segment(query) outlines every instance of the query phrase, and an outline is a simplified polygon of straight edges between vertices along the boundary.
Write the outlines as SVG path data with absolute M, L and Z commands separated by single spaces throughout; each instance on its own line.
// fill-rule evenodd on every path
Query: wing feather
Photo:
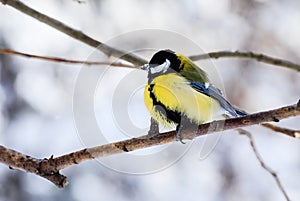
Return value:
M 223 96 L 221 90 L 208 83 L 191 82 L 190 84 L 192 88 L 193 88 L 197 91 L 206 95 L 213 98 L 219 102 L 222 108 L 223 108 L 231 115 L 235 117 L 239 116 L 243 116 L 247 114 L 239 110 L 236 110 Z

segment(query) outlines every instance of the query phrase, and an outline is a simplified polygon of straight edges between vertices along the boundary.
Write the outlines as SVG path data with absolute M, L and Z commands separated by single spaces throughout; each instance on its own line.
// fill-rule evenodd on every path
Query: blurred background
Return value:
M 289 0 L 252 0 L 248 1 L 228 0 L 195 1 L 191 0 L 178 1 L 98 0 L 87 0 L 82 3 L 75 1 L 33 1 L 22 1 L 35 9 L 87 34 L 100 41 L 117 45 L 119 49 L 160 48 L 171 48 L 188 55 L 221 50 L 236 50 L 257 52 L 299 63 L 300 41 L 300 2 Z M 148 165 L 138 160 L 149 155 L 144 152 L 132 153 L 138 156 L 133 160 L 127 155 L 120 155 L 112 162 L 90 161 L 62 170 L 68 178 L 69 184 L 65 189 L 59 189 L 49 182 L 32 174 L 12 170 L 0 163 L 0 200 L 62 200 L 66 201 L 95 200 L 216 200 L 220 201 L 231 200 L 285 200 L 272 176 L 261 167 L 249 145 L 248 139 L 234 131 L 226 131 L 209 155 L 204 158 L 200 157 L 201 146 L 205 138 L 199 138 L 185 147 L 178 143 L 169 148 L 163 158 L 151 160 Z M 95 103 L 91 106 L 102 135 L 114 141 L 131 137 L 115 122 L 116 118 L 111 115 L 115 100 L 122 100 L 125 93 L 116 97 L 115 90 L 133 71 L 117 67 L 104 72 L 105 67 L 89 67 L 49 62 L 13 56 L 0 55 L 0 144 L 38 158 L 60 155 L 100 143 L 89 132 L 79 133 L 77 122 L 86 120 L 85 115 L 74 116 L 74 97 L 85 97 L 85 84 L 78 86 L 79 81 L 89 83 L 89 77 L 80 77 L 84 71 L 95 72 L 99 75 L 104 75 L 102 80 L 97 82 L 91 97 L 95 97 Z M 275 108 L 290 104 L 296 103 L 300 96 L 300 75 L 295 71 L 248 60 L 232 58 L 213 60 L 208 64 L 215 67 L 213 74 L 217 75 L 229 101 L 235 105 L 251 113 Z M 102 53 L 95 53 L 94 49 L 59 32 L 8 6 L 0 5 L 0 47 L 28 53 L 82 60 L 98 60 L 103 61 L 107 59 Z M 299 187 L 300 175 L 299 141 L 273 132 L 258 126 L 246 128 L 252 133 L 259 152 L 266 163 L 277 173 L 286 191 L 292 200 L 300 200 L 300 191 Z M 150 118 L 143 104 L 142 90 L 141 85 L 134 85 L 138 87 L 127 107 L 131 122 L 143 132 L 136 134 L 141 135 L 148 129 Z M 142 34 L 129 40 L 121 35 L 144 29 L 153 29 L 171 32 L 186 38 L 198 45 L 203 52 L 193 52 L 198 49 L 183 47 L 182 41 L 165 47 L 164 37 Z M 278 125 L 299 130 L 299 117 L 281 121 Z M 143 168 L 156 166 L 150 170 L 136 172 L 134 168 L 143 163 Z M 140 72 L 134 76 L 140 75 L 139 83 L 146 82 L 146 73 Z M 152 51 L 144 51 L 139 54 L 148 60 L 151 56 Z M 84 110 L 85 101 L 76 103 Z M 150 153 L 160 152 L 159 148 Z

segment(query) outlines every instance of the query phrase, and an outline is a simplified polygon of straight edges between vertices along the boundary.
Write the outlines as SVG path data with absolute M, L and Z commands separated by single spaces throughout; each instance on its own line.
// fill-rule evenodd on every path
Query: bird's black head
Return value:
M 161 50 L 154 54 L 149 63 L 150 64 L 146 64 L 140 69 L 147 70 L 148 72 L 148 81 L 149 83 L 156 77 L 163 74 L 168 73 L 175 73 L 175 72 L 179 73 L 180 69 L 181 62 L 175 52 L 174 52 L 170 50 Z
M 170 62 L 170 66 L 169 67 L 177 72 L 179 72 L 179 69 L 181 62 L 178 58 L 175 52 L 171 51 L 173 50 L 165 49 L 167 50 L 161 50 L 154 54 L 149 63 L 150 67 L 155 67 L 160 65 L 164 63 L 168 60 Z
M 201 69 L 188 58 L 180 54 L 176 54 L 176 53 L 170 50 L 161 50 L 154 54 L 149 63 L 141 67 L 141 69 L 149 71 L 148 72 L 148 83 L 149 83 L 155 78 L 158 76 L 165 74 L 171 73 L 175 73 L 185 78 L 190 81 L 204 82 L 208 82 L 209 80 L 207 76 L 206 72 Z

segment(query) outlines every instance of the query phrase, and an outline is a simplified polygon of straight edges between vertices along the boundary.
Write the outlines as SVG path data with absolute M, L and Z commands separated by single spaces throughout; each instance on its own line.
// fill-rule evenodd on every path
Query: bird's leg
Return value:
M 177 124 L 176 131 L 175 135 L 176 141 L 180 141 L 182 144 L 186 144 L 183 141 L 181 133 L 183 129 L 185 129 L 189 128 L 189 130 L 197 130 L 198 128 L 198 124 L 195 123 L 190 121 L 186 116 L 181 116 L 181 121 Z
M 177 124 L 175 136 L 176 140 L 182 142 L 180 143 L 185 144 L 182 139 L 181 132 L 183 128 L 186 128 L 191 126 L 192 124 L 190 120 L 185 116 L 184 115 L 180 117 L 180 122 Z
M 183 125 L 179 123 L 176 127 L 176 131 L 175 135 L 176 141 L 179 141 L 183 144 L 185 144 L 185 142 L 183 142 L 181 134 L 181 131 L 183 127 Z
M 149 132 L 148 130 L 147 138 L 150 138 L 155 136 L 159 134 L 159 126 L 157 122 L 152 118 L 151 117 L 151 122 Z

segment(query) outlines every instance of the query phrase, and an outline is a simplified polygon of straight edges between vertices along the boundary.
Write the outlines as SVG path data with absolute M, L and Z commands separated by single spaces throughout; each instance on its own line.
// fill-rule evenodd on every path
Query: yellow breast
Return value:
M 154 107 L 154 102 L 157 101 L 161 102 L 168 110 L 175 111 L 186 116 L 193 122 L 199 124 L 211 120 L 213 115 L 219 110 L 219 105 L 217 101 L 204 94 L 200 93 L 191 87 L 188 82 L 185 78 L 174 73 L 170 73 L 168 74 L 159 76 L 153 79 L 153 81 L 145 87 L 144 96 L 144 102 L 152 117 L 164 125 L 168 127 L 175 124 L 171 122 L 166 118 L 166 116 L 156 111 Z M 152 98 L 150 95 L 150 91 L 152 91 Z M 153 100 L 154 97 L 157 100 Z

